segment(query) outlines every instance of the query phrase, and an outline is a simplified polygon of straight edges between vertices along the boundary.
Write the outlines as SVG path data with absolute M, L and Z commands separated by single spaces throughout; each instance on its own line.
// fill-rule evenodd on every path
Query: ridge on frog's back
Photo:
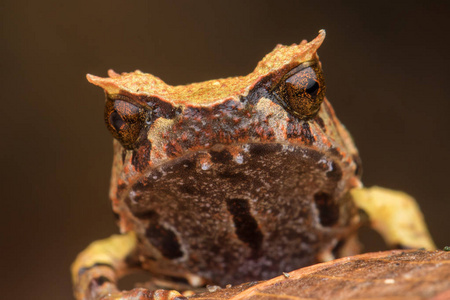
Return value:
M 117 277 L 135 267 L 150 271 L 154 282 L 172 282 L 177 288 L 183 280 L 193 286 L 208 284 L 226 285 L 270 278 L 304 266 L 357 252 L 356 231 L 360 225 L 357 204 L 380 226 L 380 231 L 391 244 L 432 246 L 420 216 L 416 207 L 401 217 L 395 214 L 414 202 L 397 195 L 389 200 L 389 205 L 395 207 L 390 224 L 385 221 L 373 199 L 388 199 L 384 193 L 370 193 L 361 188 L 361 171 L 359 155 L 348 132 L 339 121 L 325 95 L 326 88 L 320 61 L 316 52 L 324 40 L 325 32 L 321 31 L 315 40 L 289 46 L 278 46 L 259 63 L 253 72 L 246 76 L 214 80 L 182 86 L 171 86 L 154 76 L 137 71 L 121 75 L 109 70 L 109 79 L 88 75 L 88 80 L 106 90 L 105 123 L 114 138 L 114 153 L 110 197 L 123 235 L 94 243 L 79 255 L 72 268 L 77 297 L 83 300 L 86 294 L 93 298 L 117 292 L 121 299 L 134 299 L 134 292 L 119 293 L 116 286 Z

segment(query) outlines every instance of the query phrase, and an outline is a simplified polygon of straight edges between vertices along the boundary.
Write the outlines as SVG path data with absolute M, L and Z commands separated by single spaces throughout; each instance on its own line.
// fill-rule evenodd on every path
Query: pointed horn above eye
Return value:
M 318 59 L 317 51 L 325 39 L 326 33 L 324 29 L 320 30 L 318 36 L 308 43 L 307 44 L 304 40 L 298 45 L 299 51 L 301 48 L 301 54 L 302 60 Z
M 324 29 L 320 29 L 322 30 L 319 30 L 319 35 L 314 39 L 316 40 L 320 40 L 320 43 L 322 43 L 326 36 L 326 31 Z
M 271 72 L 276 72 L 284 66 L 299 64 L 308 61 L 318 59 L 317 51 L 324 40 L 326 34 L 324 30 L 320 30 L 317 37 L 308 43 L 306 40 L 302 40 L 299 44 L 295 44 L 288 46 L 277 45 L 273 51 L 265 56 L 258 64 L 253 74 L 260 74 L 261 77 Z
M 86 77 L 89 82 L 93 84 L 105 88 L 103 87 L 112 81 L 108 78 L 104 78 L 89 74 L 87 74 Z
M 324 29 L 321 29 L 319 32 L 318 36 L 310 42 L 306 44 L 306 47 L 310 49 L 306 50 L 309 52 L 316 52 L 323 42 L 326 36 L 326 33 Z
M 115 72 L 113 69 L 109 69 L 108 72 L 108 76 L 112 78 L 119 77 L 120 75 L 120 74 Z
M 111 70 L 107 72 L 113 78 L 104 78 L 89 74 L 86 75 L 86 77 L 89 82 L 102 88 L 109 94 L 114 94 L 118 93 L 120 89 L 114 81 L 113 76 L 115 77 L 120 76 L 120 75 Z M 111 71 L 116 75 L 113 75 L 110 71 Z

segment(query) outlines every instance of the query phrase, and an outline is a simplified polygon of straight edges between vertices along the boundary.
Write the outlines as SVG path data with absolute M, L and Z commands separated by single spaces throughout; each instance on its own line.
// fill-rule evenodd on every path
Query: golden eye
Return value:
M 311 118 L 316 115 L 324 98 L 325 90 L 325 84 L 322 72 L 319 65 L 316 63 L 307 62 L 293 69 L 285 75 L 274 91 L 276 97 L 290 113 L 291 113 L 302 119 Z
M 138 140 L 141 132 L 148 124 L 149 115 L 147 110 L 141 107 L 124 100 L 122 100 L 123 96 L 118 99 L 114 99 L 108 96 L 105 107 L 105 122 L 108 129 L 117 140 L 127 149 L 132 149 Z

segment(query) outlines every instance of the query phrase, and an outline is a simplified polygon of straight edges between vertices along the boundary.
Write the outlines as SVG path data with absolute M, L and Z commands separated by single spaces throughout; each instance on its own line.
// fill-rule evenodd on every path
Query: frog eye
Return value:
M 105 107 L 105 122 L 108 129 L 117 140 L 127 149 L 133 149 L 134 144 L 138 141 L 141 132 L 148 124 L 149 115 L 147 110 L 122 99 L 113 99 L 108 97 Z
M 278 85 L 274 90 L 274 94 L 287 110 L 298 117 L 304 119 L 314 117 L 320 108 L 321 103 L 323 102 L 325 90 L 325 84 L 322 72 L 319 65 L 315 63 L 305 63 L 295 68 L 286 74 Z

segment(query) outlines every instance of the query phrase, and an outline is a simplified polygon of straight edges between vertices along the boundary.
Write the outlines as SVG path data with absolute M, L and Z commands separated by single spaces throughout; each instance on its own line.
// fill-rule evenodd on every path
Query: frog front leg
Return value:
M 379 232 L 389 246 L 393 247 L 436 249 L 427 228 L 422 214 L 417 203 L 412 197 L 405 193 L 375 186 L 370 188 L 356 188 L 351 191 L 351 195 L 356 205 L 366 213 L 369 217 L 372 228 Z
M 123 235 L 114 235 L 106 239 L 96 241 L 92 243 L 83 251 L 77 257 L 71 268 L 75 297 L 79 300 L 89 300 L 93 299 L 112 300 L 179 300 L 186 299 L 178 291 L 160 290 L 150 291 L 142 288 L 119 292 L 117 285 L 118 279 L 130 271 L 130 267 L 125 260 L 132 256 L 137 244 L 137 240 L 133 231 Z

